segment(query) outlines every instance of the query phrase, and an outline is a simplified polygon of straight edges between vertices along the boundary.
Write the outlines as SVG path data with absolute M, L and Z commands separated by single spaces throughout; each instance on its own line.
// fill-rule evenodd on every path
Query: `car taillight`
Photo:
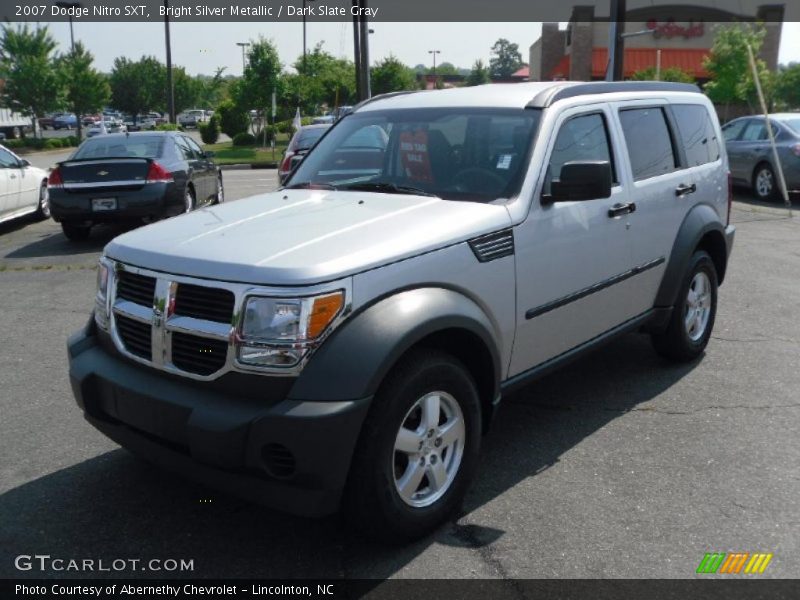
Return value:
M 733 180 L 732 176 L 729 171 L 727 175 L 728 187 L 728 199 L 727 204 L 728 212 L 726 222 L 726 226 L 730 224 L 730 219 L 732 207 L 733 195 Z
M 146 180 L 146 183 L 151 183 L 172 182 L 173 178 L 170 172 L 157 162 L 154 161 L 150 163 Z
M 800 144 L 796 144 L 791 147 L 792 152 L 795 156 L 800 157 Z
M 55 167 L 50 173 L 48 177 L 48 183 L 47 181 L 48 188 L 63 188 L 63 180 L 60 171 L 60 167 Z
M 288 151 L 282 162 L 280 168 L 281 173 L 288 173 L 291 169 L 291 160 L 294 153 Z

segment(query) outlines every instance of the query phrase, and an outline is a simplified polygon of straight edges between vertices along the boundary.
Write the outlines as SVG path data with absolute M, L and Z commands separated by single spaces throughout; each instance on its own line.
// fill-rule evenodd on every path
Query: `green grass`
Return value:
M 203 149 L 207 151 L 213 151 L 215 154 L 213 161 L 219 165 L 236 164 L 270 163 L 280 161 L 288 143 L 288 139 L 284 133 L 278 136 L 274 153 L 270 147 L 261 147 L 261 145 L 241 147 L 234 147 L 231 142 L 204 145 Z

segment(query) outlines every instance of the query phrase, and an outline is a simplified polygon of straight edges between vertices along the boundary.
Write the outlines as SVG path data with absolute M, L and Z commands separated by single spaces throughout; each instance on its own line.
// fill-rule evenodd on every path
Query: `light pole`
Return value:
M 307 20 L 306 13 L 306 3 L 316 1 L 314 0 L 303 0 L 302 7 L 303 8 L 302 13 L 303 37 L 303 65 L 305 66 L 306 59 L 307 53 L 307 41 L 306 24 Z
M 75 52 L 75 44 L 72 13 L 70 11 L 69 18 L 71 49 L 70 53 L 73 60 L 74 60 Z M 81 7 L 80 2 L 70 2 L 59 0 L 54 3 L 58 8 L 67 9 L 76 9 Z M 76 131 L 78 139 L 80 140 L 82 136 L 82 130 L 81 115 L 79 115 L 77 109 L 73 106 L 76 116 Z
M 164 14 L 165 26 L 166 65 L 167 71 L 167 99 L 169 118 L 170 123 L 175 124 L 176 120 L 174 100 L 174 94 L 173 75 L 171 55 L 171 45 L 169 21 L 169 0 L 164 0 L 165 16 Z
M 236 45 L 241 47 L 242 51 L 243 76 L 246 68 L 246 48 L 250 46 L 251 44 L 247 42 L 237 42 Z
M 437 55 L 442 51 L 439 50 L 430 50 L 427 52 L 433 56 L 433 66 L 432 73 L 434 80 L 434 87 L 436 87 L 436 59 Z

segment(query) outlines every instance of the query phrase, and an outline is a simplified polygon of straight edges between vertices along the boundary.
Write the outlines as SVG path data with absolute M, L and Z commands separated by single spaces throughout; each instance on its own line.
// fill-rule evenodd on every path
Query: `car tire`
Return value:
M 71 241 L 83 241 L 88 239 L 90 234 L 91 229 L 91 225 L 78 225 L 67 223 L 61 223 L 62 230 L 66 238 Z
M 51 214 L 49 199 L 49 195 L 46 181 L 43 181 L 40 187 L 38 205 L 36 214 L 36 218 L 40 220 L 45 220 L 50 218 Z
M 662 333 L 652 335 L 653 346 L 660 355 L 675 362 L 688 362 L 697 358 L 704 350 L 711 336 L 716 316 L 718 281 L 716 267 L 706 251 L 696 251 L 692 257 L 666 330 Z
M 184 213 L 189 213 L 195 210 L 196 206 L 196 200 L 194 191 L 191 186 L 187 186 L 184 195 Z
M 753 175 L 752 187 L 757 199 L 763 201 L 770 201 L 775 198 L 779 187 L 772 167 L 766 163 L 761 163 L 756 168 Z
M 214 200 L 214 204 L 220 204 L 224 203 L 224 191 L 223 180 L 220 174 L 217 179 L 217 192 Z
M 421 349 L 407 356 L 388 375 L 374 398 L 353 457 L 343 503 L 344 516 L 350 527 L 368 538 L 387 543 L 401 543 L 427 535 L 459 508 L 477 467 L 481 438 L 481 407 L 475 382 L 463 364 L 448 354 L 434 350 Z

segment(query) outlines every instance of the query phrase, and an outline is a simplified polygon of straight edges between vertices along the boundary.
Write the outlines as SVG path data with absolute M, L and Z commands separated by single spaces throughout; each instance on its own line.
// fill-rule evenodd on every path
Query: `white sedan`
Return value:
M 26 160 L 19 157 L 0 144 L 0 223 L 34 213 L 41 219 L 49 218 L 50 212 L 47 185 L 48 173 L 42 169 L 34 167 Z

